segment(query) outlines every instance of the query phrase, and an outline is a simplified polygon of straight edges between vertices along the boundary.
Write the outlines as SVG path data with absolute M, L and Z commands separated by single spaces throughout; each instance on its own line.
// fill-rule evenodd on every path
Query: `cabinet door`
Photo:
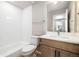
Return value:
M 60 57 L 78 57 L 79 55 L 77 54 L 76 54 L 69 52 L 61 50 L 60 53 Z
M 47 46 L 45 45 L 40 45 L 39 50 L 42 54 L 41 53 L 40 57 L 55 57 L 55 49 Z

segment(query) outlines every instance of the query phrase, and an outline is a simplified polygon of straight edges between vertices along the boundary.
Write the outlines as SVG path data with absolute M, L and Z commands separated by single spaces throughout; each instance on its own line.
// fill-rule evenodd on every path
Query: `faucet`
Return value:
M 58 28 L 57 32 L 58 36 L 60 35 L 61 27 L 59 25 Z
M 60 31 L 58 29 L 57 34 L 58 32 L 58 37 L 60 35 Z

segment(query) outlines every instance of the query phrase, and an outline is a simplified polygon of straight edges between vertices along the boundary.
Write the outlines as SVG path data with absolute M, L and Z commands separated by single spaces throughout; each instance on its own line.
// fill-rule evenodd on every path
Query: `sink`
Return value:
M 64 39 L 68 39 L 68 37 L 64 35 L 48 35 L 49 37 L 58 38 Z
M 64 36 L 59 36 L 59 38 L 68 39 L 68 37 Z
M 59 35 L 56 33 L 49 32 L 45 35 L 41 37 L 46 38 L 53 40 L 56 40 L 66 42 L 70 43 L 79 44 L 79 37 L 77 36 L 76 36 L 69 34 L 62 33 Z

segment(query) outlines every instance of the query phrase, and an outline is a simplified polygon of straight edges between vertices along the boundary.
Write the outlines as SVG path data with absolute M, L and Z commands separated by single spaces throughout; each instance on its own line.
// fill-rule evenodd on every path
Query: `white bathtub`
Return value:
M 21 51 L 20 51 L 22 47 L 28 44 L 28 43 L 23 42 L 19 42 L 19 43 L 8 45 L 7 45 L 4 47 L 0 47 L 0 57 L 17 57 L 21 56 Z

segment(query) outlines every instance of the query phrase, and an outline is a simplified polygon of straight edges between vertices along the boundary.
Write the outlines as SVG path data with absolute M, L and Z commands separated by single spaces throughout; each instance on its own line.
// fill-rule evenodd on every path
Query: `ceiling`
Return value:
M 14 5 L 23 9 L 24 8 L 28 6 L 33 4 L 41 2 L 39 3 L 46 3 L 47 5 L 48 12 L 58 10 L 63 9 L 68 7 L 69 2 L 67 1 L 58 1 L 57 4 L 52 3 L 54 2 L 42 1 L 7 1 L 10 3 Z
M 59 10 L 66 9 L 68 6 L 70 2 L 68 1 L 58 1 L 57 4 L 52 3 L 52 2 L 47 5 L 48 12 L 54 11 L 58 10 L 57 11 Z
M 24 8 L 36 2 L 32 1 L 7 1 L 7 2 L 12 4 L 23 9 Z

